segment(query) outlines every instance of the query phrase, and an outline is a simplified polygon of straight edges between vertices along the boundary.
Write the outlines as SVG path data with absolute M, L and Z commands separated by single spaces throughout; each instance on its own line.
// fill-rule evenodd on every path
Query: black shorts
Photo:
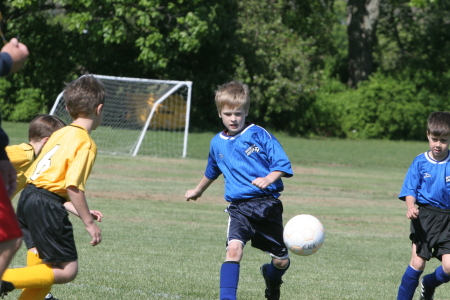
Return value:
M 229 214 L 229 218 L 227 244 L 233 240 L 237 240 L 241 242 L 245 245 L 251 239 L 251 246 L 269 253 L 274 257 L 279 258 L 288 258 L 288 251 L 283 240 L 283 223 L 282 219 L 283 207 L 282 202 L 278 199 L 271 197 L 265 197 L 261 198 L 254 198 L 249 200 L 235 201 L 231 202 L 226 210 Z
M 442 261 L 442 255 L 446 254 L 450 254 L 450 210 L 446 210 L 430 206 L 419 206 L 419 217 L 411 221 L 411 230 L 410 239 L 416 246 L 416 254 L 424 259 L 429 260 L 433 257 L 435 257 Z
M 77 260 L 77 252 L 75 244 L 72 225 L 68 217 L 68 213 L 63 205 L 66 199 L 58 195 L 30 184 L 22 192 L 20 196 L 17 208 L 17 216 L 22 230 L 24 234 L 24 238 L 27 248 L 36 247 L 39 253 L 39 257 L 45 262 L 50 263 L 68 262 Z

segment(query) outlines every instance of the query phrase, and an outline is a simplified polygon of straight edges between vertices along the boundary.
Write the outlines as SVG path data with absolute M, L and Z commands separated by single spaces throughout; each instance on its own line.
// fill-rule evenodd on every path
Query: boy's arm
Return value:
M 253 180 L 252 183 L 254 185 L 260 188 L 260 189 L 264 189 L 285 175 L 285 172 L 279 171 L 274 171 L 270 173 L 265 177 L 259 177 Z
M 418 218 L 419 212 L 419 211 L 415 205 L 416 201 L 415 197 L 411 196 L 406 196 L 405 199 L 407 210 L 406 214 L 407 218 L 412 220 Z
M 196 188 L 189 190 L 185 193 L 185 197 L 186 201 L 195 200 L 193 201 L 197 200 L 197 198 L 201 197 L 203 192 L 211 185 L 214 180 L 210 179 L 205 176 L 203 176 L 203 177 L 199 183 Z
M 71 201 L 69 201 L 64 203 L 65 209 L 69 212 L 73 214 L 78 217 L 79 217 L 79 215 Z M 94 220 L 101 222 L 102 220 L 103 214 L 99 211 L 94 210 L 90 210 L 90 213 Z
M 74 186 L 70 186 L 67 188 L 67 192 L 72 203 L 74 208 L 78 215 L 85 225 L 86 229 L 92 238 L 91 245 L 95 246 L 100 243 L 102 239 L 101 234 L 101 230 L 96 224 L 89 210 L 85 196 L 83 191 L 80 190 Z

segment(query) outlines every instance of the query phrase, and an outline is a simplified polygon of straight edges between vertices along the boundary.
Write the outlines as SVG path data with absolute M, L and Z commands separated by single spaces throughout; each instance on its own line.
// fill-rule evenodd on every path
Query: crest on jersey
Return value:
M 254 144 L 248 148 L 245 152 L 247 156 L 251 155 L 254 152 L 258 152 L 260 151 L 259 147 L 258 147 Z

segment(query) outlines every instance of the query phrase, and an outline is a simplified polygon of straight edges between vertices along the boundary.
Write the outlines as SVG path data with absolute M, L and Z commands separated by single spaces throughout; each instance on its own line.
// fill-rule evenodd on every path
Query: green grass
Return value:
M 227 204 L 223 199 L 223 178 L 213 184 L 197 202 L 184 202 L 184 193 L 198 183 L 204 171 L 209 141 L 214 133 L 190 134 L 189 141 L 188 159 L 172 159 L 99 155 L 87 185 L 87 195 L 90 208 L 102 211 L 106 217 L 102 223 L 103 242 L 95 248 L 89 245 L 89 236 L 78 219 L 72 217 L 79 254 L 80 270 L 77 278 L 71 283 L 52 287 L 55 297 L 65 300 L 80 299 L 218 299 L 219 268 L 224 258 L 227 216 L 223 211 Z M 293 162 L 295 176 L 286 180 L 282 198 L 285 208 L 284 221 L 297 214 L 305 213 L 314 215 L 322 221 L 326 230 L 325 244 L 316 254 L 306 257 L 292 255 L 291 267 L 284 277 L 282 288 L 282 299 L 395 299 L 399 282 L 410 259 L 409 222 L 405 216 L 405 204 L 396 199 L 406 171 L 414 156 L 427 149 L 427 142 L 347 141 L 335 139 L 303 139 L 276 134 Z M 242 260 L 238 296 L 244 300 L 263 300 L 264 283 L 259 271 L 260 265 L 269 261 L 267 254 L 247 246 Z M 12 143 L 22 143 L 26 137 L 27 124 L 4 123 Z M 11 265 L 15 267 L 23 266 L 26 260 L 23 246 Z M 435 299 L 450 299 L 450 289 L 444 286 L 437 290 Z M 424 273 L 432 271 L 438 264 L 438 260 L 431 260 Z M 20 292 L 13 292 L 9 298 L 17 297 Z

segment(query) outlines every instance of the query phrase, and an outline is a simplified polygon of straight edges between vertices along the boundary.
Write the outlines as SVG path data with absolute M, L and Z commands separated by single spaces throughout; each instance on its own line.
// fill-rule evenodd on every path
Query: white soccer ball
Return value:
M 284 241 L 287 248 L 294 254 L 302 256 L 307 256 L 317 252 L 324 243 L 325 233 L 322 223 L 314 216 L 306 214 L 301 214 L 290 219 L 284 227 Z

